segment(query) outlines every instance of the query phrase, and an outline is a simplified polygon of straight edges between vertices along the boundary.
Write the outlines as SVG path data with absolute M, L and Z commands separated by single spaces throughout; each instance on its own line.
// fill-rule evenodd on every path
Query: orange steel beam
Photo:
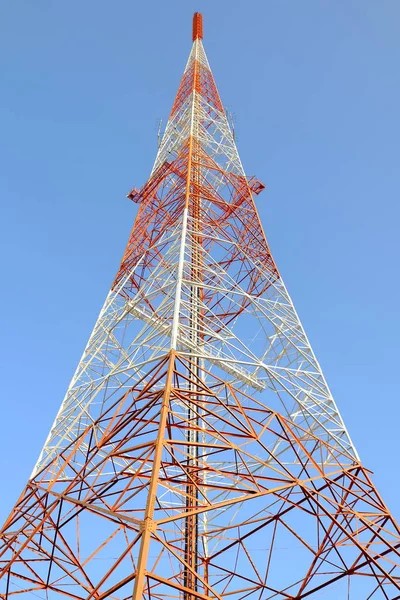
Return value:
M 170 405 L 170 396 L 174 371 L 175 355 L 175 351 L 171 350 L 170 354 L 167 374 L 160 416 L 159 428 L 155 444 L 155 450 L 151 475 L 144 518 L 141 527 L 142 533 L 133 594 L 133 599 L 138 600 L 142 597 L 151 536 L 156 527 L 153 517 L 155 504 L 164 444 L 164 437 Z

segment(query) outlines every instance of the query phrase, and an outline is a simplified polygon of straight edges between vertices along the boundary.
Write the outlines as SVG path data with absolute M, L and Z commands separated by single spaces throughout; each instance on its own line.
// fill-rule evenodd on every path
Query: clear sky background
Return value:
M 400 0 L 311 0 L 183 1 L 85 0 L 0 1 L 0 161 L 2 292 L 0 298 L 2 322 L 0 467 L 2 476 L 0 520 L 5 518 L 30 474 L 114 276 L 137 210 L 124 194 L 147 179 L 156 152 L 158 118 L 167 118 L 191 45 L 191 15 L 196 9 L 204 13 L 205 48 L 224 103 L 235 116 L 238 147 L 247 173 L 257 175 L 268 187 L 257 201 L 271 248 L 363 462 L 375 472 L 375 481 L 394 514 L 399 518 L 399 365 L 400 349 L 399 210 Z

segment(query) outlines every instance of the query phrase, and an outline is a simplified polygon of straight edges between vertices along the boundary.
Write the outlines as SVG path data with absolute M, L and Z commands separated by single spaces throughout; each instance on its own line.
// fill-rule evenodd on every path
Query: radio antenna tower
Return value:
M 0 597 L 4 599 L 153 600 L 280 600 L 318 598 L 341 600 L 393 600 L 400 597 L 400 530 L 370 479 L 370 472 L 362 465 L 273 259 L 253 199 L 265 187 L 255 177 L 246 177 L 203 47 L 202 16 L 196 12 L 193 22 L 193 45 L 149 179 L 140 190 L 133 190 L 128 196 L 140 206 L 122 262 L 29 481 L 1 531 L 0 564 Z

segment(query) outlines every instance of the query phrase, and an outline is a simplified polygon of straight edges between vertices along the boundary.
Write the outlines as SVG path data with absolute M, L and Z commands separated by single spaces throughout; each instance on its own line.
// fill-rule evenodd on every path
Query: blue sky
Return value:
M 196 9 L 204 13 L 205 47 L 224 103 L 235 116 L 238 146 L 247 174 L 256 174 L 268 187 L 258 199 L 260 214 L 276 260 L 362 459 L 375 473 L 375 482 L 394 513 L 400 518 L 398 472 L 399 393 L 397 384 L 400 350 L 399 285 L 399 155 L 400 45 L 398 31 L 400 4 L 397 0 L 306 0 L 190 1 L 148 2 L 89 0 L 76 2 L 14 0 L 1 5 L 0 34 L 0 156 L 3 211 L 1 243 L 3 292 L 0 298 L 3 336 L 2 369 L 2 433 L 0 440 L 2 480 L 7 483 L 0 500 L 0 513 L 4 519 L 28 478 L 117 269 L 135 214 L 135 207 L 124 196 L 133 186 L 141 186 L 148 176 L 156 150 L 158 119 L 167 117 L 191 46 L 191 15 Z

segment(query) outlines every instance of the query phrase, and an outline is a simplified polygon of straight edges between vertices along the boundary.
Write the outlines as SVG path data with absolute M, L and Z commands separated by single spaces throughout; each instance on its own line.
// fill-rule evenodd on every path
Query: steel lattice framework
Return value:
M 270 252 L 253 199 L 264 187 L 256 178 L 246 176 L 202 45 L 202 15 L 194 14 L 193 45 L 148 183 L 128 195 L 140 208 L 118 272 L 32 474 L 1 532 L 0 558 L 1 598 L 57 598 L 64 596 L 78 600 L 127 599 L 255 599 L 352 598 L 359 600 L 400 598 L 400 532 L 358 456 Z

